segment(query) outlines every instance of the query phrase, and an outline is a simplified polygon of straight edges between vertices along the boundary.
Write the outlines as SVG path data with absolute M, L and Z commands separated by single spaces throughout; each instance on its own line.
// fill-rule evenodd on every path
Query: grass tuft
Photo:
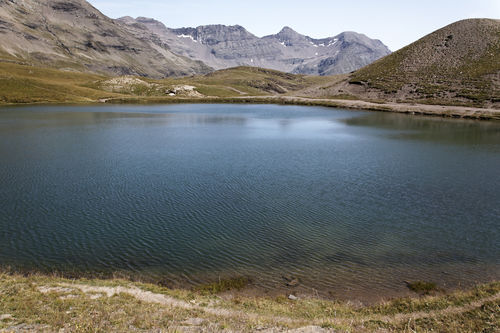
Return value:
M 436 283 L 432 282 L 420 281 L 417 281 L 413 282 L 406 282 L 408 288 L 412 291 L 421 294 L 427 295 L 431 293 L 431 292 L 435 292 L 438 291 L 438 287 Z
M 250 279 L 246 277 L 233 277 L 235 278 L 221 279 L 216 282 L 205 284 L 195 287 L 195 290 L 204 294 L 216 294 L 228 291 L 235 290 L 241 290 L 247 286 L 250 282 Z

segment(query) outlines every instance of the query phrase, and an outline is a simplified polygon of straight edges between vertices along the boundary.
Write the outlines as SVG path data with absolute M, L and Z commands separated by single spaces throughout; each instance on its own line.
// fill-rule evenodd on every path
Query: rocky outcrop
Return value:
M 301 74 L 324 75 L 347 73 L 363 67 L 384 56 L 390 54 L 390 50 L 381 42 L 354 32 L 345 32 L 334 37 L 319 39 L 315 39 L 299 34 L 289 27 L 285 27 L 277 34 L 259 38 L 240 26 L 211 25 L 194 28 L 169 29 L 160 22 L 153 19 L 141 17 L 134 19 L 130 17 L 125 17 L 118 20 L 125 25 L 135 34 L 141 36 L 148 30 L 160 37 L 163 42 L 169 46 L 172 52 L 200 61 L 216 69 L 221 69 L 239 66 L 254 66 Z

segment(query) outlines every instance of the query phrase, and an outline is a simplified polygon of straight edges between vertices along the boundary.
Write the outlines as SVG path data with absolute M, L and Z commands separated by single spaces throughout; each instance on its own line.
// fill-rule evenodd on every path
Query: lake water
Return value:
M 387 113 L 351 111 L 317 107 L 262 105 L 173 105 L 169 106 L 38 107 L 0 108 L 0 265 L 26 270 L 74 272 L 124 272 L 162 281 L 171 286 L 202 283 L 223 277 L 248 275 L 259 290 L 283 289 L 283 274 L 300 277 L 302 292 L 314 290 L 337 297 L 405 293 L 404 280 L 430 280 L 448 288 L 500 278 L 500 123 L 419 117 Z

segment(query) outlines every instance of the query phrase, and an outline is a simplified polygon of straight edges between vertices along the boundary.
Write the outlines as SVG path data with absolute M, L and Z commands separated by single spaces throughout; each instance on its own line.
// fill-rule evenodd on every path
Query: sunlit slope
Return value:
M 335 96 L 345 94 L 360 98 L 399 101 L 413 101 L 448 105 L 459 104 L 489 107 L 500 105 L 500 20 L 484 19 L 469 19 L 454 23 L 428 35 L 404 48 L 384 58 L 353 73 L 342 83 L 319 90 L 311 89 L 309 93 L 315 96 Z

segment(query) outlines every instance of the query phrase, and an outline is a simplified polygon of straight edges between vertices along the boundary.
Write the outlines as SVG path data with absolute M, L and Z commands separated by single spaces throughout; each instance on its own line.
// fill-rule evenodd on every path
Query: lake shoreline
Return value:
M 0 304 L 0 331 L 42 331 L 46 332 L 95 330 L 96 326 L 101 331 L 133 331 L 137 330 L 207 332 L 223 331 L 234 332 L 353 332 L 407 331 L 408 327 L 416 331 L 489 331 L 495 327 L 498 316 L 497 308 L 500 303 L 500 282 L 485 284 L 463 291 L 437 295 L 424 295 L 419 297 L 396 299 L 371 305 L 339 300 L 323 300 L 315 297 L 247 296 L 228 293 L 224 295 L 210 293 L 168 289 L 164 287 L 121 279 L 105 280 L 67 279 L 55 276 L 10 274 L 0 271 L 0 291 L 5 296 Z
M 486 120 L 500 120 L 500 109 L 484 108 L 462 106 L 400 103 L 382 102 L 374 102 L 359 100 L 335 99 L 319 99 L 297 96 L 255 96 L 233 97 L 202 97 L 198 98 L 160 97 L 144 97 L 132 96 L 125 98 L 113 98 L 77 103 L 69 101 L 65 102 L 15 103 L 0 103 L 0 107 L 43 105 L 69 105 L 73 106 L 86 105 L 119 105 L 182 104 L 270 104 L 287 105 L 310 106 L 318 106 L 348 109 L 362 111 L 369 111 L 392 112 L 411 115 L 430 116 L 459 119 Z
M 154 277 L 137 272 L 118 271 L 112 272 L 86 271 L 57 271 L 30 269 L 13 269 L 8 266 L 0 268 L 0 275 L 31 277 L 39 277 L 77 281 L 98 281 L 111 283 L 118 280 L 133 283 L 147 284 L 167 289 L 199 294 L 209 294 L 231 299 L 236 297 L 255 298 L 276 298 L 283 297 L 293 299 L 297 298 L 304 299 L 313 298 L 326 301 L 338 301 L 370 306 L 398 299 L 418 299 L 424 296 L 444 296 L 459 292 L 467 292 L 478 286 L 500 283 L 495 277 L 480 282 L 474 281 L 446 286 L 447 283 L 421 280 L 401 281 L 400 288 L 381 290 L 374 289 L 364 290 L 350 290 L 339 284 L 338 289 L 328 288 L 324 290 L 303 285 L 301 279 L 292 275 L 283 275 L 283 280 L 273 288 L 260 286 L 257 282 L 258 278 L 254 276 L 232 275 L 207 280 L 202 283 L 194 284 L 193 282 L 165 279 L 159 276 Z M 415 287 L 422 284 L 429 286 L 425 288 Z

